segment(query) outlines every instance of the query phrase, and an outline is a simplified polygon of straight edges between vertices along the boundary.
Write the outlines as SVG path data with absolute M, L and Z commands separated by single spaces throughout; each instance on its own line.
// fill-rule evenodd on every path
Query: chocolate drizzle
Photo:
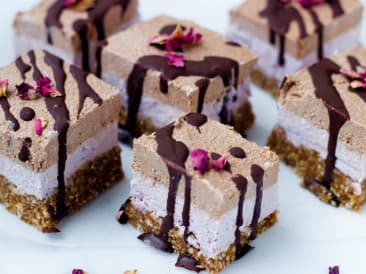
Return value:
M 244 201 L 247 190 L 247 186 L 248 182 L 246 178 L 241 175 L 237 175 L 232 178 L 232 179 L 240 193 L 239 197 L 238 208 L 236 223 L 235 238 L 236 258 L 241 257 L 242 244 L 241 243 L 241 235 L 240 228 L 243 224 L 243 211 Z
M 144 79 L 148 70 L 152 70 L 161 72 L 160 81 L 160 89 L 162 93 L 168 93 L 168 81 L 173 80 L 181 76 L 200 76 L 205 78 L 195 82 L 200 91 L 199 96 L 198 111 L 202 110 L 205 96 L 209 83 L 209 79 L 217 77 L 221 77 L 225 87 L 233 86 L 237 88 L 238 83 L 239 67 L 238 63 L 231 59 L 223 57 L 211 56 L 206 57 L 201 61 L 192 61 L 186 60 L 184 69 L 170 66 L 166 57 L 155 55 L 148 55 L 140 58 L 135 65 L 128 79 L 127 85 L 128 99 L 128 115 L 125 129 L 129 131 L 134 135 L 138 112 L 143 92 Z M 223 120 L 228 120 L 228 117 L 222 117 Z M 227 110 L 225 116 L 228 116 Z
M 238 147 L 234 147 L 229 150 L 231 151 L 229 151 L 232 156 L 236 158 L 242 159 L 246 158 L 246 154 L 244 150 L 242 148 Z
M 187 254 L 183 255 L 179 255 L 179 256 L 175 265 L 177 267 L 182 267 L 188 270 L 193 271 L 197 273 L 198 273 L 205 269 L 204 268 L 198 265 L 200 264 L 190 255 Z
M 23 107 L 20 112 L 20 116 L 23 121 L 30 121 L 34 119 L 35 115 L 35 111 L 31 108 L 27 107 Z
M 281 67 L 285 65 L 285 37 L 289 30 L 291 23 L 295 21 L 298 24 L 300 32 L 300 38 L 304 38 L 308 35 L 306 29 L 304 21 L 297 9 L 289 4 L 279 1 L 267 0 L 267 5 L 265 9 L 260 12 L 260 16 L 268 19 L 270 29 L 269 38 L 270 43 L 274 45 L 276 42 L 276 35 L 279 35 L 279 52 L 278 63 Z M 319 60 L 323 58 L 323 40 L 324 30 L 323 25 L 320 21 L 315 11 L 309 6 L 307 9 L 312 19 L 318 34 L 318 56 Z M 341 16 L 344 12 L 339 0 L 329 0 L 325 2 L 332 8 L 333 18 Z
M 16 66 L 18 70 L 21 74 L 22 79 L 25 80 L 25 74 L 29 71 L 31 70 L 31 66 L 30 66 L 25 63 L 24 62 L 22 58 L 23 57 L 18 57 L 15 62 Z
M 329 117 L 329 128 L 328 151 L 327 157 L 325 163 L 325 171 L 321 182 L 317 182 L 314 180 L 306 180 L 304 185 L 308 187 L 320 185 L 328 190 L 334 203 L 338 206 L 339 202 L 337 198 L 331 190 L 331 186 L 336 160 L 336 150 L 339 133 L 342 126 L 351 118 L 344 103 L 332 81 L 332 76 L 340 73 L 340 67 L 335 63 L 329 59 L 324 59 L 309 68 L 309 72 L 312 78 L 313 83 L 315 87 L 315 93 L 318 98 L 322 100 L 327 108 Z
M 101 105 L 103 101 L 100 97 L 95 91 L 95 90 L 91 88 L 87 81 L 87 76 L 88 78 L 89 73 L 85 71 L 82 71 L 76 67 L 72 65 L 70 67 L 70 72 L 73 76 L 77 83 L 79 92 L 79 99 L 78 118 L 84 106 L 86 98 L 90 98 L 95 103 L 99 105 Z
M 186 115 L 185 114 L 184 120 L 189 124 L 193 126 L 198 128 L 205 124 L 207 121 L 207 117 L 204 115 L 197 113 L 190 113 Z
M 250 240 L 252 240 L 256 239 L 257 235 L 258 225 L 259 217 L 260 219 L 262 201 L 263 191 L 263 187 L 264 171 L 261 167 L 257 165 L 253 165 L 251 168 L 251 176 L 256 185 L 256 197 L 253 215 L 251 226 L 252 231 L 250 236 Z
M 8 101 L 7 97 L 3 96 L 5 97 L 0 97 L 0 106 L 1 106 L 4 113 L 5 117 L 6 120 L 11 122 L 11 129 L 15 131 L 19 130 L 20 126 L 18 121 L 15 116 L 11 113 L 10 109 L 10 105 Z
M 18 159 L 23 162 L 30 160 L 30 149 L 32 145 L 32 141 L 31 138 L 27 137 L 28 138 L 25 138 L 23 142 L 22 147 L 18 155 Z
M 73 25 L 75 32 L 78 33 L 81 45 L 82 63 L 82 68 L 87 71 L 91 71 L 90 56 L 90 49 L 88 33 L 89 33 L 89 24 L 93 25 L 97 32 L 97 37 L 98 41 L 103 41 L 106 37 L 104 23 L 106 15 L 113 6 L 120 5 L 122 10 L 121 17 L 126 10 L 129 4 L 130 0 L 97 0 L 94 7 L 88 10 L 87 11 L 87 19 L 78 19 Z M 62 29 L 62 25 L 60 22 L 60 17 L 64 9 L 63 5 L 63 1 L 57 0 L 49 9 L 45 21 L 47 28 L 48 43 L 53 44 L 50 28 L 55 27 Z M 93 70 L 100 78 L 101 72 L 101 54 L 102 48 L 106 43 L 98 43 L 94 58 L 91 59 L 96 63 Z

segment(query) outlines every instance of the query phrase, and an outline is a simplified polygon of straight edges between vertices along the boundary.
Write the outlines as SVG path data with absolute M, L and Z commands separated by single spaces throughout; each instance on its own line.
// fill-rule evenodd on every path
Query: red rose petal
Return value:
M 16 85 L 17 92 L 17 96 L 21 99 L 24 100 L 28 100 L 32 99 L 32 95 L 31 95 L 30 91 L 34 90 L 34 87 L 31 85 L 24 82 L 19 85 Z

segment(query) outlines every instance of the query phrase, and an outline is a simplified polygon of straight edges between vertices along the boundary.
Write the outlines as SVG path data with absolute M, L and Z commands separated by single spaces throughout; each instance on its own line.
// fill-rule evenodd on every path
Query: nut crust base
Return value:
M 254 69 L 251 73 L 251 79 L 253 83 L 270 94 L 275 98 L 277 99 L 279 97 L 280 93 L 280 89 L 277 81 L 268 77 L 262 72 L 260 70 Z
M 221 253 L 215 258 L 207 258 L 202 255 L 199 249 L 186 243 L 180 234 L 178 228 L 174 228 L 169 233 L 169 241 L 176 252 L 182 255 L 189 254 L 197 261 L 199 266 L 207 270 L 211 274 L 216 274 L 220 272 L 228 265 L 235 261 L 235 248 L 234 244 L 229 247 L 227 251 Z M 151 213 L 144 213 L 139 211 L 129 202 L 125 208 L 125 212 L 129 219 L 129 221 L 134 227 L 138 228 L 141 232 L 146 233 L 152 232 L 156 234 L 159 233 L 162 220 L 161 218 L 157 218 Z M 258 233 L 262 233 L 277 223 L 277 212 L 275 211 L 258 224 Z M 249 243 L 249 235 L 246 233 L 241 233 L 241 242 L 243 245 Z
M 116 147 L 108 152 L 85 164 L 68 179 L 65 192 L 65 200 L 68 210 L 68 215 L 78 211 L 90 201 L 94 199 L 100 194 L 113 185 L 120 181 L 123 177 L 123 172 L 121 168 L 120 149 Z M 6 209 L 17 216 L 23 221 L 44 232 L 58 232 L 57 227 L 58 221 L 53 218 L 56 204 L 57 191 L 48 198 L 43 200 L 38 200 L 35 196 L 19 194 L 16 187 L 4 177 L 0 175 L 0 203 L 3 203 Z
M 276 128 L 272 131 L 267 144 L 280 158 L 283 161 L 305 180 L 310 179 L 321 181 L 325 168 L 325 161 L 320 158 L 318 152 L 306 148 L 302 146 L 298 147 L 294 146 L 291 142 L 287 140 L 286 134 L 282 128 Z M 336 168 L 333 172 L 333 181 L 331 185 L 331 190 L 338 199 L 341 205 L 345 207 L 356 211 L 360 211 L 361 207 L 366 201 L 366 181 L 362 182 L 362 190 L 361 195 L 356 195 L 351 185 L 353 180 L 349 177 L 345 175 Z M 316 187 L 312 186 L 307 188 L 321 200 L 327 203 L 332 203 L 332 198 L 329 191 L 322 187 Z M 305 186 L 303 182 L 302 186 Z

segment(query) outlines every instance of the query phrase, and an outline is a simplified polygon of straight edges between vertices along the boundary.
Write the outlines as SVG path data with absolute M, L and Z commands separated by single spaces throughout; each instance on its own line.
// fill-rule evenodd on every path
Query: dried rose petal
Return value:
M 209 159 L 208 152 L 202 149 L 197 149 L 190 152 L 190 157 L 193 163 L 194 169 L 198 171 L 202 176 L 206 172 L 209 166 Z
M 329 274 L 339 274 L 340 273 L 339 266 L 332 266 L 334 267 L 329 267 Z
M 73 269 L 72 272 L 72 274 L 85 274 L 85 272 L 81 269 Z
M 50 78 L 47 77 L 43 77 L 37 80 L 37 85 L 36 89 L 37 93 L 38 93 L 45 97 L 56 97 L 61 95 L 53 86 L 51 81 Z
M 305 7 L 309 7 L 317 5 L 324 3 L 324 0 L 297 0 L 297 2 L 301 5 Z
M 42 136 L 43 130 L 44 129 L 47 127 L 48 123 L 48 121 L 46 119 L 42 118 L 34 118 L 33 120 L 33 124 L 36 135 L 41 136 Z
M 7 80 L 0 80 L 0 97 L 6 97 L 7 95 L 8 88 L 9 84 L 9 81 Z
M 356 81 L 352 81 L 350 84 L 351 88 L 356 89 L 361 88 L 365 89 L 366 87 L 366 83 L 365 81 L 361 82 L 363 81 L 354 80 Z
M 94 7 L 95 5 L 96 0 L 64 0 L 63 5 L 64 8 L 71 8 L 76 11 L 85 11 L 89 9 Z
M 340 71 L 340 73 L 352 79 L 358 79 L 362 78 L 361 74 L 350 69 L 345 68 L 341 68 Z
M 128 270 L 123 273 L 125 274 L 137 274 L 138 272 L 138 270 L 134 270 L 130 271 L 132 270 Z
M 36 98 L 37 97 L 33 86 L 24 82 L 19 85 L 16 85 L 17 93 L 17 95 L 20 99 L 25 100 L 31 100 Z
M 184 56 L 183 54 L 179 54 L 167 53 L 164 56 L 168 59 L 168 63 L 170 66 L 179 67 L 184 67 Z
M 195 33 L 193 29 L 191 27 L 185 35 L 184 32 L 183 28 L 179 25 L 177 25 L 174 31 L 169 35 L 164 34 L 160 35 L 156 35 L 152 37 L 149 41 L 149 44 L 161 47 L 165 46 L 165 49 L 170 52 L 171 51 L 182 51 L 184 45 L 185 46 L 189 45 L 191 46 L 196 44 L 199 43 L 203 36 L 199 33 Z
M 224 169 L 228 162 L 228 160 L 227 156 L 222 156 L 216 160 L 211 160 L 210 164 L 213 169 L 217 171 L 220 171 Z

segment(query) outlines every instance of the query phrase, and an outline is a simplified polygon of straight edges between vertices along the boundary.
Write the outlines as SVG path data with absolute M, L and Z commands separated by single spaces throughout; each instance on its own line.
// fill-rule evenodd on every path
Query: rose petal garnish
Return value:
M 85 274 L 85 272 L 81 269 L 73 269 L 72 272 L 72 274 Z
M 310 7 L 324 3 L 324 0 L 297 0 L 297 3 L 305 7 Z M 289 0 L 279 0 L 280 2 L 284 3 L 288 3 L 291 1 Z
M 366 81 L 361 82 L 363 81 L 354 80 L 356 81 L 352 81 L 350 84 L 351 88 L 356 89 L 361 88 L 365 89 L 366 87 Z
M 222 156 L 216 160 L 211 160 L 210 165 L 214 170 L 219 171 L 223 170 L 227 164 L 228 163 L 228 159 L 226 155 Z
M 36 135 L 41 136 L 42 136 L 43 130 L 44 129 L 47 127 L 48 123 L 48 121 L 46 119 L 42 118 L 34 118 L 33 120 L 33 124 Z
M 357 72 L 350 69 L 345 68 L 341 68 L 340 71 L 340 73 L 352 79 L 358 79 L 362 78 L 362 75 Z
M 134 270 L 130 271 L 132 270 L 128 270 L 123 273 L 125 274 L 137 274 L 138 272 L 138 270 Z
M 340 273 L 339 266 L 332 266 L 334 267 L 329 267 L 329 274 L 339 274 Z
M 193 163 L 193 165 L 194 169 L 200 173 L 202 176 L 208 170 L 209 164 L 209 156 L 207 151 L 202 149 L 197 149 L 190 152 L 190 157 Z
M 183 54 L 179 54 L 167 53 L 164 55 L 168 60 L 168 62 L 169 66 L 180 67 L 184 67 L 184 56 Z
M 35 91 L 33 86 L 24 82 L 19 85 L 16 85 L 17 93 L 17 95 L 20 99 L 25 100 L 32 100 L 37 98 L 37 95 Z
M 61 96 L 61 94 L 54 88 L 50 79 L 51 78 L 45 77 L 43 77 L 37 80 L 37 85 L 36 89 L 37 93 L 38 93 L 45 97 L 53 97 Z
M 165 49 L 170 52 L 171 51 L 182 51 L 184 45 L 185 46 L 191 46 L 196 44 L 199 43 L 203 36 L 199 33 L 195 33 L 192 27 L 190 28 L 186 34 L 184 34 L 184 32 L 183 28 L 179 25 L 177 25 L 174 31 L 169 35 L 164 34 L 160 35 L 156 35 L 152 37 L 149 41 L 149 45 L 154 45 L 160 47 L 165 46 Z
M 7 80 L 0 80 L 0 97 L 6 97 L 7 95 L 7 93 L 9 85 L 9 81 Z
M 89 9 L 94 7 L 95 5 L 96 0 L 64 0 L 63 5 L 64 8 L 71 8 L 76 11 L 85 11 Z

